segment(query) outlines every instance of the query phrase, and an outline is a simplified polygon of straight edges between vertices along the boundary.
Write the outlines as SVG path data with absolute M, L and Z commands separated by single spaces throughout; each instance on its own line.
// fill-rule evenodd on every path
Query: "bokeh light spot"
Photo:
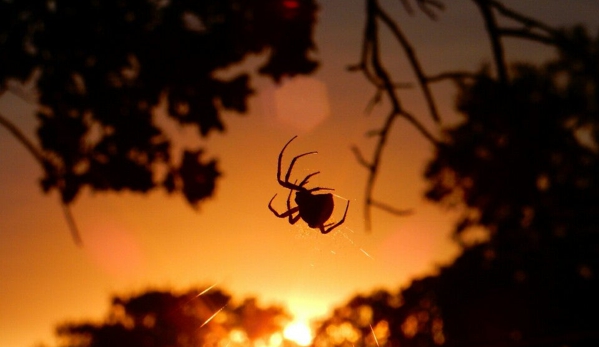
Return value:
M 277 87 L 274 93 L 274 97 L 275 109 L 277 120 L 298 130 L 303 131 L 307 131 L 311 130 L 324 121 L 330 114 L 329 98 L 325 84 L 312 77 L 301 76 L 297 76 L 292 78 L 284 79 L 281 85 Z
M 104 271 L 110 275 L 121 278 L 133 275 L 141 270 L 143 263 L 143 257 L 139 244 L 132 234 L 123 227 L 115 225 L 105 224 L 88 229 L 84 237 L 84 248 L 94 263 L 95 263 Z
M 299 1 L 295 0 L 284 0 L 283 2 L 283 6 L 288 9 L 297 9 L 299 6 Z

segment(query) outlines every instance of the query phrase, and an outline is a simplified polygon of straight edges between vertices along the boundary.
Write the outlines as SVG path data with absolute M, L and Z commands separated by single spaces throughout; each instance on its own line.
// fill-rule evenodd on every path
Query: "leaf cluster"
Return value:
M 266 54 L 267 58 L 258 71 L 278 81 L 284 76 L 311 73 L 317 66 L 308 53 L 315 48 L 312 37 L 316 6 L 311 0 L 289 3 L 269 0 L 229 1 L 149 0 L 121 1 L 40 0 L 31 2 L 15 1 L 0 1 L 0 91 L 6 91 L 9 79 L 26 80 L 34 76 L 39 97 L 37 156 L 45 170 L 41 184 L 45 192 L 57 188 L 64 203 L 72 202 L 84 186 L 99 191 L 129 190 L 143 193 L 161 186 L 171 193 L 182 193 L 190 204 L 195 205 L 213 194 L 216 180 L 220 175 L 215 159 L 206 159 L 201 148 L 175 148 L 171 137 L 156 117 L 158 106 L 166 105 L 167 118 L 179 126 L 196 128 L 198 136 L 204 137 L 213 131 L 223 132 L 225 128 L 221 115 L 225 109 L 242 113 L 247 110 L 247 99 L 252 93 L 249 75 L 246 71 L 228 78 L 218 77 L 217 72 L 240 63 L 250 54 Z
M 599 194 L 599 92 L 597 68 L 599 39 L 591 39 L 578 27 L 566 36 L 578 50 L 562 49 L 559 58 L 540 67 L 523 64 L 514 65 L 511 72 L 513 78 L 507 83 L 501 83 L 483 72 L 472 83 L 463 83 L 459 89 L 456 106 L 465 121 L 445 131 L 445 139 L 437 149 L 435 158 L 430 162 L 425 175 L 429 182 L 427 198 L 449 205 L 466 206 L 466 213 L 456 229 L 456 237 L 472 226 L 482 226 L 496 233 L 500 230 L 531 231 L 533 238 L 545 238 L 564 228 L 581 234 L 599 224 L 599 205 L 596 198 Z M 588 53 L 583 56 L 575 56 L 583 51 Z M 585 41 L 587 46 L 581 45 L 576 41 Z
M 62 346 L 92 347 L 113 346 L 171 346 L 176 347 L 211 345 L 218 345 L 226 342 L 236 345 L 245 345 L 258 341 L 267 341 L 273 333 L 280 332 L 291 317 L 283 308 L 276 306 L 263 307 L 258 305 L 255 298 L 247 298 L 239 304 L 234 304 L 230 295 L 220 289 L 212 288 L 209 292 L 191 289 L 182 293 L 149 290 L 130 297 L 116 297 L 112 299 L 108 316 L 101 322 L 65 323 L 56 328 Z

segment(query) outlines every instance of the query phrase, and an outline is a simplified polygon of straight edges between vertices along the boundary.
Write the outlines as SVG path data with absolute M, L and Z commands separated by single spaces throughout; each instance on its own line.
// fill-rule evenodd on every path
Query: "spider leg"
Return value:
M 299 187 L 303 188 L 304 185 L 307 184 L 309 179 L 317 174 L 318 174 L 321 172 L 319 171 L 308 175 L 300 182 Z M 308 190 L 306 191 L 310 192 L 322 190 L 335 190 L 332 188 L 326 188 L 320 187 L 316 187 Z M 294 186 L 295 184 L 297 182 L 294 182 Z
M 306 191 L 311 192 L 323 190 L 328 190 L 332 191 L 336 189 L 330 188 L 316 187 L 308 190 Z
M 299 207 L 297 206 L 286 211 L 282 213 L 277 212 L 272 206 L 272 202 L 275 198 L 277 195 L 276 193 L 270 201 L 268 206 L 271 211 L 272 212 L 279 218 L 286 218 L 294 213 L 299 211 Z M 296 221 L 294 223 L 298 221 L 296 219 Z M 290 221 L 291 223 L 291 218 Z
M 315 151 L 311 151 L 313 152 L 309 152 L 301 154 L 293 158 L 291 162 L 285 177 L 285 182 L 289 183 L 289 178 L 291 174 L 291 172 L 294 166 L 296 161 L 300 158 L 307 155 L 313 154 L 317 154 L 319 152 Z
M 286 144 L 281 151 L 278 158 L 277 179 L 280 185 L 286 188 L 296 190 L 302 190 L 301 186 L 298 186 L 289 182 L 289 178 L 294 165 L 297 160 L 302 157 L 306 155 L 312 154 L 316 154 L 316 151 L 305 153 L 297 156 L 293 158 L 287 171 L 285 177 L 284 182 L 281 178 L 281 166 L 283 154 L 288 145 L 297 137 L 297 135 L 290 139 Z
M 326 229 L 325 230 L 325 226 L 321 226 L 320 229 L 320 230 L 322 234 L 326 234 L 333 230 L 335 228 L 344 223 L 347 213 L 349 206 L 350 201 L 348 200 L 344 214 L 341 220 L 335 224 Z
M 292 214 L 289 214 L 288 219 L 289 223 L 293 225 L 294 224 L 299 220 L 300 216 L 299 214 L 294 217 Z M 293 190 L 290 189 L 287 201 L 287 207 L 288 211 L 291 211 L 292 210 L 291 205 L 291 201 L 290 201 Z M 296 209 L 299 210 L 299 206 L 297 206 Z M 295 180 L 294 185 L 298 182 L 296 181 Z
M 280 185 L 283 185 L 281 186 L 291 189 L 295 189 L 291 187 L 290 188 L 291 184 L 287 185 L 287 183 L 281 179 L 281 165 L 283 154 L 288 145 L 298 136 L 296 135 L 287 142 L 281 151 L 278 158 L 277 175 L 277 179 Z
M 306 176 L 302 181 L 301 183 L 300 181 L 299 187 L 303 187 L 306 183 L 307 184 L 309 179 L 315 175 L 320 173 L 320 171 L 316 171 L 318 172 L 315 172 Z
M 282 181 L 279 174 L 278 178 L 279 184 L 287 188 L 296 190 L 300 190 L 300 186 L 295 185 L 290 183 L 289 180 L 291 173 L 296 161 L 300 158 L 307 155 L 311 154 L 315 154 L 317 153 L 315 150 L 314 152 L 310 152 L 302 154 L 299 155 L 293 158 L 285 176 L 285 180 L 283 181 Z M 279 168 L 278 175 L 280 172 L 280 166 L 281 162 L 279 160 Z
M 292 226 L 293 225 L 298 221 L 299 221 L 299 220 L 301 216 L 299 214 L 293 217 L 292 218 L 290 214 L 289 220 L 289 222 Z

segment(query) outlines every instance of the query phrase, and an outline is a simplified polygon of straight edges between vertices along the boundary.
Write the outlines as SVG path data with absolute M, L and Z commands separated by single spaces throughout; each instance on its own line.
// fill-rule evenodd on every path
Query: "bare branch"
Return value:
M 513 10 L 508 8 L 503 4 L 496 0 L 489 0 L 488 4 L 497 10 L 501 14 L 507 17 L 523 24 L 527 28 L 536 28 L 544 31 L 554 37 L 561 37 L 561 33 L 547 25 L 535 19 L 520 14 Z
M 450 80 L 460 85 L 480 77 L 476 73 L 460 71 L 447 71 L 434 75 L 427 76 L 423 69 L 411 43 L 401 30 L 399 23 L 390 16 L 381 6 L 378 0 L 366 0 L 367 12 L 360 63 L 349 68 L 352 71 L 362 70 L 367 79 L 378 89 L 365 110 L 369 111 L 386 95 L 392 105 L 381 129 L 369 134 L 377 138 L 373 154 L 370 160 L 366 160 L 360 151 L 354 146 L 352 150 L 359 163 L 369 170 L 365 194 L 365 221 L 367 230 L 371 229 L 371 209 L 375 207 L 396 215 L 407 215 L 411 210 L 396 209 L 390 205 L 373 199 L 374 188 L 380 167 L 383 154 L 391 128 L 398 117 L 406 119 L 424 138 L 437 147 L 442 143 L 417 117 L 403 107 L 395 84 L 381 60 L 379 41 L 380 36 L 378 25 L 381 24 L 388 29 L 403 51 L 414 73 L 429 110 L 430 117 L 439 125 L 440 118 L 430 84 Z M 558 46 L 563 38 L 561 32 L 550 27 L 541 22 L 522 15 L 506 7 L 497 0 L 471 0 L 476 4 L 483 19 L 491 47 L 497 78 L 501 83 L 507 83 L 509 78 L 502 38 L 507 37 L 516 37 Z M 437 19 L 434 10 L 444 10 L 444 4 L 439 0 L 414 0 L 420 10 L 433 19 Z M 522 28 L 498 27 L 496 15 L 516 21 Z M 415 13 L 410 0 L 399 0 L 409 14 Z
M 48 162 L 42 152 L 23 134 L 21 130 L 4 116 L 0 113 L 0 124 L 12 134 L 29 152 L 41 166 L 43 170 L 47 170 L 46 164 Z M 74 219 L 70 211 L 69 205 L 61 200 L 61 203 L 65 217 L 73 239 L 77 246 L 82 246 L 82 241 Z
M 375 86 L 380 89 L 381 88 L 381 84 L 380 80 L 372 74 L 368 68 L 367 62 L 372 50 L 372 41 L 375 36 L 373 32 L 373 22 L 374 18 L 371 16 L 367 5 L 367 17 L 366 24 L 364 29 L 360 62 L 347 68 L 350 71 L 361 71 L 369 82 Z
M 62 199 L 61 198 L 61 203 L 63 210 L 63 212 L 69 228 L 71 232 L 71 235 L 75 244 L 80 247 L 82 247 L 83 243 L 77 226 L 74 218 L 71 213 L 70 206 L 62 201 Z
M 505 59 L 504 51 L 499 31 L 489 0 L 474 0 L 482 15 L 492 48 L 498 80 L 502 83 L 507 83 L 508 79 L 507 70 L 507 66 Z
M 429 142 L 435 146 L 435 147 L 439 145 L 439 141 L 437 140 L 435 136 L 434 136 L 418 121 L 416 117 L 415 117 L 410 113 L 406 111 L 402 111 L 401 116 L 409 121 Z
M 376 105 L 381 102 L 382 96 L 382 89 L 378 87 L 376 92 L 370 100 L 367 105 L 365 109 L 365 113 L 368 114 L 370 114 Z
M 41 151 L 34 145 L 34 143 L 25 136 L 16 125 L 15 125 L 4 116 L 0 113 L 0 124 L 10 132 L 30 153 L 43 168 L 44 166 L 45 158 Z
M 414 11 L 412 7 L 409 2 L 409 0 L 400 0 L 404 8 L 409 15 L 413 15 L 414 13 Z
M 437 15 L 435 14 L 433 9 L 429 7 L 433 7 L 439 10 L 443 11 L 445 7 L 444 6 L 440 1 L 434 0 L 417 0 L 417 3 L 422 12 L 426 14 L 427 16 L 433 20 L 437 20 Z
M 435 122 L 439 123 L 440 119 L 434 99 L 426 80 L 423 70 L 411 44 L 402 32 L 399 27 L 378 4 L 376 0 L 372 0 L 373 8 L 376 12 L 375 15 L 378 15 L 381 19 L 391 31 L 402 47 L 415 74 L 424 96 L 432 118 Z
M 437 16 L 434 12 L 434 10 L 430 8 L 433 7 L 441 11 L 445 9 L 445 7 L 442 2 L 435 0 L 415 0 L 420 10 L 432 20 L 436 20 Z M 405 9 L 408 14 L 413 15 L 414 11 L 409 2 L 409 0 L 400 0 Z
M 428 76 L 426 79 L 428 83 L 432 83 L 439 82 L 446 80 L 462 81 L 468 79 L 475 79 L 479 77 L 476 73 L 466 72 L 462 72 L 456 71 L 458 72 L 446 72 L 440 73 L 436 75 Z
M 384 89 L 384 85 L 382 81 L 379 80 L 377 76 L 372 74 L 368 69 L 364 62 L 360 62 L 360 63 L 352 65 L 347 66 L 347 70 L 351 72 L 355 72 L 360 71 L 364 74 L 368 81 L 375 86 L 380 89 Z M 394 82 L 392 84 L 395 89 L 409 89 L 414 87 L 413 83 L 409 82 Z
M 367 0 L 367 15 L 361 63 L 352 67 L 352 70 L 361 69 L 371 83 L 377 87 L 377 92 L 369 104 L 367 109 L 378 103 L 383 93 L 388 97 L 391 104 L 391 110 L 385 120 L 381 129 L 372 134 L 378 138 L 371 161 L 367 161 L 356 147 L 351 148 L 360 164 L 367 168 L 369 172 L 365 192 L 365 216 L 366 230 L 371 230 L 371 207 L 378 207 L 398 215 L 405 215 L 407 211 L 396 209 L 379 202 L 374 202 L 372 198 L 380 164 L 389 133 L 396 118 L 403 117 L 415 127 L 427 140 L 436 145 L 438 142 L 432 134 L 410 113 L 403 109 L 400 99 L 396 92 L 397 86 L 393 81 L 381 61 L 378 31 L 378 23 L 379 19 L 390 29 L 404 50 L 417 77 L 420 88 L 425 96 L 432 117 L 437 123 L 439 120 L 436 105 L 424 74 L 412 47 L 397 25 L 393 21 L 380 7 L 377 0 Z
M 387 117 L 383 126 L 378 135 L 378 139 L 372 161 L 369 165 L 369 174 L 366 187 L 365 196 L 365 219 L 367 232 L 371 230 L 371 201 L 380 163 L 390 129 L 394 121 L 400 113 L 402 109 L 400 101 L 395 93 L 391 79 L 389 75 L 382 65 L 380 59 L 378 36 L 377 15 L 379 11 L 377 8 L 376 0 L 369 0 L 367 8 L 367 25 L 365 39 L 368 40 L 369 54 L 365 58 L 371 65 L 378 79 L 383 82 L 384 88 L 379 88 L 385 91 L 389 98 L 392 104 L 392 110 Z M 363 164 L 368 162 L 362 158 Z
M 546 36 L 539 34 L 534 33 L 530 31 L 531 30 L 526 28 L 522 29 L 503 28 L 498 30 L 498 33 L 503 36 L 514 37 L 519 38 L 526 39 L 549 45 L 554 45 L 557 43 L 555 38 L 550 36 Z
M 491 43 L 497 72 L 498 79 L 502 82 L 506 83 L 508 79 L 507 72 L 507 66 L 504 55 L 503 46 L 500 41 L 502 37 L 515 37 L 530 40 L 549 45 L 557 45 L 563 37 L 562 33 L 542 22 L 519 13 L 507 7 L 499 1 L 495 0 L 474 0 L 482 14 Z M 511 19 L 522 24 L 523 28 L 518 29 L 510 28 L 500 28 L 497 24 L 493 13 L 493 9 L 503 16 Z M 539 30 L 546 33 L 544 34 L 536 33 L 534 30 Z
M 356 158 L 359 163 L 370 171 L 374 171 L 374 167 L 366 160 L 357 146 L 352 146 L 351 149 L 354 154 Z
M 372 207 L 375 207 L 395 215 L 402 216 L 413 214 L 413 209 L 398 209 L 389 205 L 385 203 L 374 200 L 371 200 L 370 203 Z
M 370 137 L 379 136 L 381 135 L 381 130 L 379 129 L 374 129 L 366 132 L 366 137 Z

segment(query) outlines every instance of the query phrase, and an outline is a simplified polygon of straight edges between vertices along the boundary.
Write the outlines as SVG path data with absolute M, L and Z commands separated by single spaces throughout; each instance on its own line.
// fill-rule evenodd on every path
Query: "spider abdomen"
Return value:
M 312 228 L 316 228 L 324 225 L 325 223 L 331 216 L 334 208 L 333 196 L 329 193 L 325 194 L 319 194 L 315 195 L 308 191 L 298 191 L 296 194 L 295 201 L 299 208 L 299 213 L 302 219 Z

